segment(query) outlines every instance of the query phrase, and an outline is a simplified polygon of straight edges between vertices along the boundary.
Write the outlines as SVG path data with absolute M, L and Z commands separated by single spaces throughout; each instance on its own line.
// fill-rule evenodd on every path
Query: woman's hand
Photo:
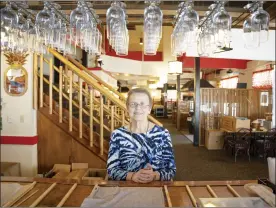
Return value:
M 136 182 L 137 183 L 148 183 L 154 180 L 155 175 L 152 169 L 142 169 L 137 172 L 133 173 L 132 177 L 132 181 Z

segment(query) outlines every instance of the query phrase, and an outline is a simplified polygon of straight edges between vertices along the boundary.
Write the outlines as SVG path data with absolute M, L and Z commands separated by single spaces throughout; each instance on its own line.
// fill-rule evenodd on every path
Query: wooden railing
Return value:
M 57 114 L 59 118 L 59 123 L 68 123 L 68 131 L 78 130 L 79 138 L 87 139 L 92 148 L 95 143 L 94 135 L 97 134 L 100 141 L 96 141 L 99 146 L 101 156 L 104 152 L 104 135 L 110 136 L 111 132 L 116 128 L 120 126 L 126 125 L 129 123 L 129 119 L 126 114 L 126 109 L 125 102 L 117 98 L 112 94 L 114 90 L 107 90 L 102 86 L 89 74 L 81 70 L 74 64 L 69 61 L 53 49 L 49 49 L 49 52 L 62 62 L 64 63 L 64 66 L 54 66 L 52 58 L 48 59 L 41 55 L 34 54 L 34 108 L 36 109 L 48 106 L 49 110 L 49 114 Z M 53 82 L 54 70 L 59 77 L 58 85 Z M 49 67 L 49 76 L 45 75 L 44 66 L 45 62 Z M 84 132 L 89 129 L 88 135 L 84 138 Z M 93 129 L 95 126 L 98 127 L 95 133 Z M 154 122 L 159 125 L 159 122 Z
M 126 100 L 126 99 L 121 93 L 116 90 L 111 86 L 107 83 L 102 80 L 97 76 L 95 75 L 89 70 L 79 62 L 73 58 L 69 56 L 68 55 L 68 60 L 78 67 L 80 69 L 84 71 L 96 80 L 103 86 L 105 87 L 113 93 L 119 97 L 119 99 L 125 102 Z M 156 124 L 160 126 L 164 126 L 159 121 L 150 115 L 149 114 L 148 119 L 151 121 Z

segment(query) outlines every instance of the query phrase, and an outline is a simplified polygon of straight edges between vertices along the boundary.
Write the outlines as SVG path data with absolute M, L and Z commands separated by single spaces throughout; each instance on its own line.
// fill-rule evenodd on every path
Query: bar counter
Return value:
M 33 204 L 50 186 L 56 183 L 54 187 L 37 205 L 39 207 L 45 206 L 50 207 L 56 207 L 65 197 L 69 190 L 74 186 L 76 187 L 62 205 L 65 207 L 79 207 L 83 201 L 91 192 L 95 186 L 109 186 L 132 187 L 163 187 L 164 198 L 167 207 L 177 207 L 181 206 L 188 207 L 195 207 L 199 205 L 199 201 L 198 198 L 227 197 L 257 197 L 257 195 L 248 192 L 244 189 L 244 185 L 250 183 L 257 183 L 257 180 L 244 180 L 222 181 L 172 181 L 166 182 L 156 181 L 149 184 L 139 184 L 128 181 L 108 181 L 102 180 L 98 181 L 92 180 L 83 180 L 79 181 L 75 180 L 68 180 L 48 178 L 38 178 L 16 177 L 1 177 L 1 183 L 6 183 L 15 182 L 23 185 L 30 184 L 35 184 L 31 191 L 30 191 L 18 200 L 15 204 L 20 204 L 20 207 L 29 206 Z M 31 192 L 35 192 L 33 191 L 38 190 L 34 195 L 25 200 Z

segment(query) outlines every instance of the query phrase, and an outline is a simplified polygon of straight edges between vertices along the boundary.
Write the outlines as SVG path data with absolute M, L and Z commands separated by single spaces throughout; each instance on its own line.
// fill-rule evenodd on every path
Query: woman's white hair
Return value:
M 143 88 L 133 88 L 135 89 L 131 89 L 128 93 L 126 101 L 127 106 L 129 103 L 129 99 L 132 94 L 141 93 L 145 94 L 147 95 L 149 99 L 149 103 L 152 108 L 152 106 L 153 102 L 152 97 L 150 93 L 147 89 Z

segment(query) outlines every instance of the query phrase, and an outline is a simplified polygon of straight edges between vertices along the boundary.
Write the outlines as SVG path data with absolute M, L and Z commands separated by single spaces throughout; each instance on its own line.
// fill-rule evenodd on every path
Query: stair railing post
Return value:
M 111 107 L 111 134 L 114 130 L 114 115 L 115 107 L 113 104 Z
M 73 88 L 72 90 L 73 78 L 73 73 L 72 73 L 69 78 L 69 130 L 71 133 L 72 129 L 72 109 L 73 111 L 72 106 L 72 92 Z
M 83 98 L 83 90 L 82 85 L 83 81 L 80 77 L 79 79 L 79 138 L 82 138 L 83 131 L 82 126 L 83 128 L 82 110 L 83 106 L 82 108 L 83 102 L 82 103 Z
M 121 109 L 122 115 L 121 113 L 122 119 L 122 126 L 126 125 L 125 124 L 125 114 L 123 110 L 124 109 Z
M 43 106 L 43 65 L 44 67 L 43 58 L 43 54 L 40 54 L 40 108 L 44 107 Z
M 60 71 L 59 76 L 59 122 L 62 123 L 63 113 L 63 103 L 62 99 L 63 93 L 63 68 L 61 65 L 59 68 Z
M 89 85 L 85 82 L 84 84 L 85 92 L 88 93 L 89 93 L 88 86 Z M 85 103 L 86 107 L 88 104 L 88 100 L 89 98 L 85 96 Z
M 89 95 L 90 101 L 89 99 L 90 103 L 90 146 L 93 147 L 93 118 L 94 104 L 94 100 L 93 102 L 94 96 L 93 98 L 94 94 L 94 91 L 95 90 L 91 89 L 90 88 L 89 93 L 90 97 Z
M 53 60 L 54 59 L 50 58 L 49 63 L 49 114 L 52 114 L 53 108 Z
M 37 58 L 38 58 L 36 53 L 34 53 L 34 59 L 33 66 L 34 70 L 33 75 L 33 95 L 34 93 L 33 102 L 33 107 L 36 111 L 38 108 L 38 76 L 37 78 L 38 74 L 38 62 Z
M 68 90 L 68 67 L 69 66 L 65 65 L 65 73 L 63 73 L 67 76 L 64 76 L 64 84 L 65 92 L 69 91 Z
M 104 137 L 103 132 L 104 134 L 103 129 L 104 122 L 103 117 L 103 112 L 104 114 L 103 109 L 103 104 L 104 106 L 103 101 L 103 97 L 101 93 L 100 98 L 100 154 L 103 155 L 103 141 Z

